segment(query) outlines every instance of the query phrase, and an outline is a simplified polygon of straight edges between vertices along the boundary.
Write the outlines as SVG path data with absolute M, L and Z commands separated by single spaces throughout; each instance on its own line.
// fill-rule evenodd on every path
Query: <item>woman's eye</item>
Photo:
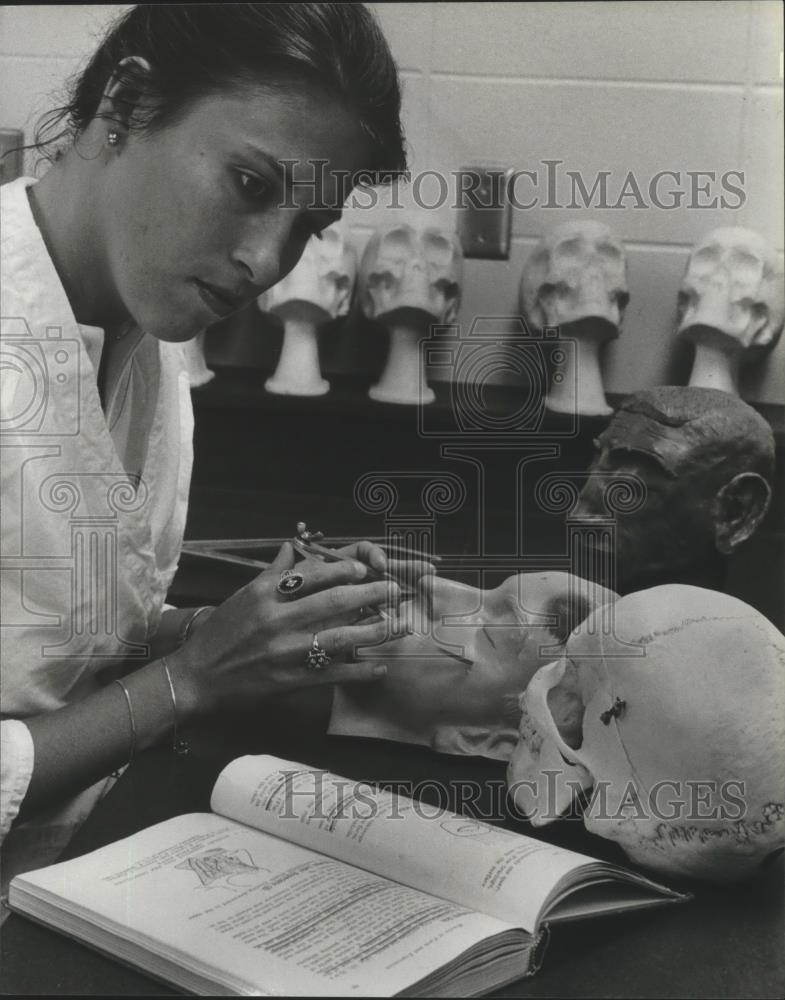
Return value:
M 252 201 L 257 202 L 264 200 L 269 194 L 271 190 L 271 186 L 268 181 L 254 174 L 238 171 L 237 173 L 239 186 L 241 191 L 245 197 Z

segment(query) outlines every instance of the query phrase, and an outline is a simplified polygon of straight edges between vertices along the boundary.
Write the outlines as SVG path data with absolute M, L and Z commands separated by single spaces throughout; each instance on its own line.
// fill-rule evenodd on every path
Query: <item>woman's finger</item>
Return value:
M 321 591 L 343 585 L 359 583 L 367 577 L 369 571 L 366 565 L 354 559 L 347 559 L 334 562 L 327 562 L 312 558 L 307 558 L 295 563 L 292 547 L 286 542 L 292 553 L 292 559 L 288 564 L 284 559 L 276 560 L 261 577 L 257 577 L 260 587 L 270 585 L 276 588 L 282 600 L 302 599 Z M 290 591 L 282 593 L 278 588 L 284 576 L 299 578 Z
M 394 559 L 390 558 L 388 561 L 388 567 L 387 571 L 389 575 L 411 586 L 415 585 L 422 576 L 431 575 L 435 574 L 437 571 L 434 565 L 424 560 L 410 560 Z
M 332 665 L 326 669 L 319 671 L 307 671 L 307 677 L 304 681 L 304 686 L 320 686 L 330 684 L 348 684 L 377 682 L 383 679 L 387 673 L 387 665 L 382 662 L 364 661 L 357 663 L 344 663 Z
M 369 566 L 378 573 L 382 574 L 386 572 L 388 560 L 385 551 L 378 545 L 365 540 L 344 547 L 337 550 L 340 554 L 361 561 Z
M 349 618 L 358 618 L 361 607 L 365 612 L 383 609 L 396 609 L 400 603 L 402 589 L 393 581 L 382 580 L 370 583 L 336 586 L 302 598 L 292 604 L 293 615 L 300 622 L 328 622 L 334 625 Z
M 270 574 L 270 575 L 277 574 L 278 575 L 285 570 L 293 567 L 295 560 L 295 554 L 293 546 L 286 540 L 282 545 L 271 564 L 261 575 Z
M 383 620 L 375 623 L 326 629 L 315 633 L 319 644 L 331 658 L 336 658 L 342 661 L 357 658 L 361 650 L 368 650 L 401 637 L 407 633 L 404 625 L 397 621 Z M 363 658 L 374 658 L 371 653 Z

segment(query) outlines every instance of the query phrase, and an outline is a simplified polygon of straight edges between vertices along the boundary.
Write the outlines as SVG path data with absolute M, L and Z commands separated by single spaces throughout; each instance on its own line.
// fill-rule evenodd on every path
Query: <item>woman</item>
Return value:
M 177 736 L 177 728 L 211 714 L 310 684 L 374 680 L 385 668 L 341 662 L 353 647 L 381 640 L 388 623 L 361 619 L 362 607 L 397 601 L 398 590 L 382 582 L 363 582 L 369 568 L 385 569 L 384 552 L 364 542 L 345 563 L 309 567 L 299 590 L 278 585 L 295 563 L 292 546 L 284 545 L 271 568 L 217 609 L 177 610 L 163 606 L 182 540 L 191 463 L 191 401 L 179 344 L 253 299 L 293 269 L 308 239 L 335 220 L 358 172 L 371 181 L 400 173 L 405 167 L 396 69 L 380 30 L 361 4 L 236 4 L 137 6 L 115 25 L 75 84 L 71 102 L 50 121 L 68 141 L 40 182 L 26 177 L 2 187 L 3 447 L 3 794 L 1 828 L 6 837 L 4 875 L 50 860 L 105 787 L 108 775 L 146 747 Z M 325 654 L 334 660 L 327 671 L 308 670 Z

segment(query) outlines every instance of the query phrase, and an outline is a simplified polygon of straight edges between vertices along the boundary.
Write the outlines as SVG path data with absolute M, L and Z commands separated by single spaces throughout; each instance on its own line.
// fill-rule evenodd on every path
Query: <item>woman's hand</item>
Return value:
M 219 709 L 239 708 L 276 694 L 325 683 L 345 683 L 374 680 L 384 675 L 385 667 L 366 658 L 362 663 L 348 663 L 359 647 L 375 645 L 389 639 L 399 628 L 395 614 L 400 597 L 400 587 L 390 579 L 363 582 L 370 570 L 385 572 L 384 552 L 364 542 L 353 548 L 352 557 L 332 564 L 308 559 L 297 565 L 305 584 L 292 596 L 283 595 L 276 589 L 283 571 L 295 567 L 294 548 L 286 542 L 269 568 L 213 611 L 204 627 L 168 660 L 177 690 L 178 706 L 186 716 L 197 717 Z M 307 665 L 314 634 L 332 662 L 325 669 L 313 670 Z M 388 608 L 393 618 L 350 624 L 363 616 L 364 608 Z
M 376 544 L 366 541 L 361 541 L 335 550 L 341 555 L 358 560 L 369 566 L 373 574 L 383 575 L 387 574 L 409 587 L 414 589 L 422 576 L 436 573 L 435 567 L 429 562 L 425 560 L 405 560 L 388 558 L 383 548 Z

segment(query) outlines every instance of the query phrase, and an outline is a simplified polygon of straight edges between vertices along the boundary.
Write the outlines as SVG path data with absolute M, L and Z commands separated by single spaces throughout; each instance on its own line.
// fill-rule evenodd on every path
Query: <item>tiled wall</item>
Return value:
M 690 358 L 674 342 L 676 292 L 690 246 L 715 225 L 755 227 L 783 252 L 783 181 L 782 8 L 778 1 L 706 3 L 686 2 L 499 3 L 382 3 L 376 7 L 401 69 L 405 88 L 405 117 L 414 173 L 433 168 L 448 176 L 464 165 L 484 163 L 538 172 L 538 187 L 525 181 L 519 199 L 547 198 L 545 160 L 558 160 L 561 184 L 568 170 L 580 172 L 589 189 L 599 171 L 608 171 L 609 203 L 617 202 L 628 173 L 632 171 L 649 207 L 636 207 L 631 195 L 616 209 L 533 208 L 515 211 L 510 261 L 468 261 L 461 321 L 467 325 L 475 315 L 516 314 L 518 284 L 525 257 L 540 236 L 568 217 L 594 218 L 608 222 L 628 244 L 632 297 L 621 338 L 609 347 L 604 360 L 606 389 L 618 393 L 687 378 Z M 90 50 L 95 34 L 120 7 L 86 6 L 8 7 L 0 9 L 0 127 L 30 127 L 36 113 L 52 105 L 51 94 Z M 647 188 L 654 174 L 667 170 L 682 172 L 679 186 L 691 199 L 688 171 L 713 171 L 717 178 L 709 194 L 696 195 L 701 204 L 720 194 L 719 177 L 726 171 L 744 171 L 744 205 L 739 208 L 684 207 L 668 210 L 650 204 Z M 785 403 L 785 336 L 761 367 L 746 374 L 742 394 L 753 402 Z M 380 208 L 348 213 L 361 241 L 380 220 Z M 570 203 L 570 189 L 556 187 L 556 201 Z M 422 197 L 435 198 L 436 188 L 425 184 Z M 433 213 L 449 222 L 450 208 Z

